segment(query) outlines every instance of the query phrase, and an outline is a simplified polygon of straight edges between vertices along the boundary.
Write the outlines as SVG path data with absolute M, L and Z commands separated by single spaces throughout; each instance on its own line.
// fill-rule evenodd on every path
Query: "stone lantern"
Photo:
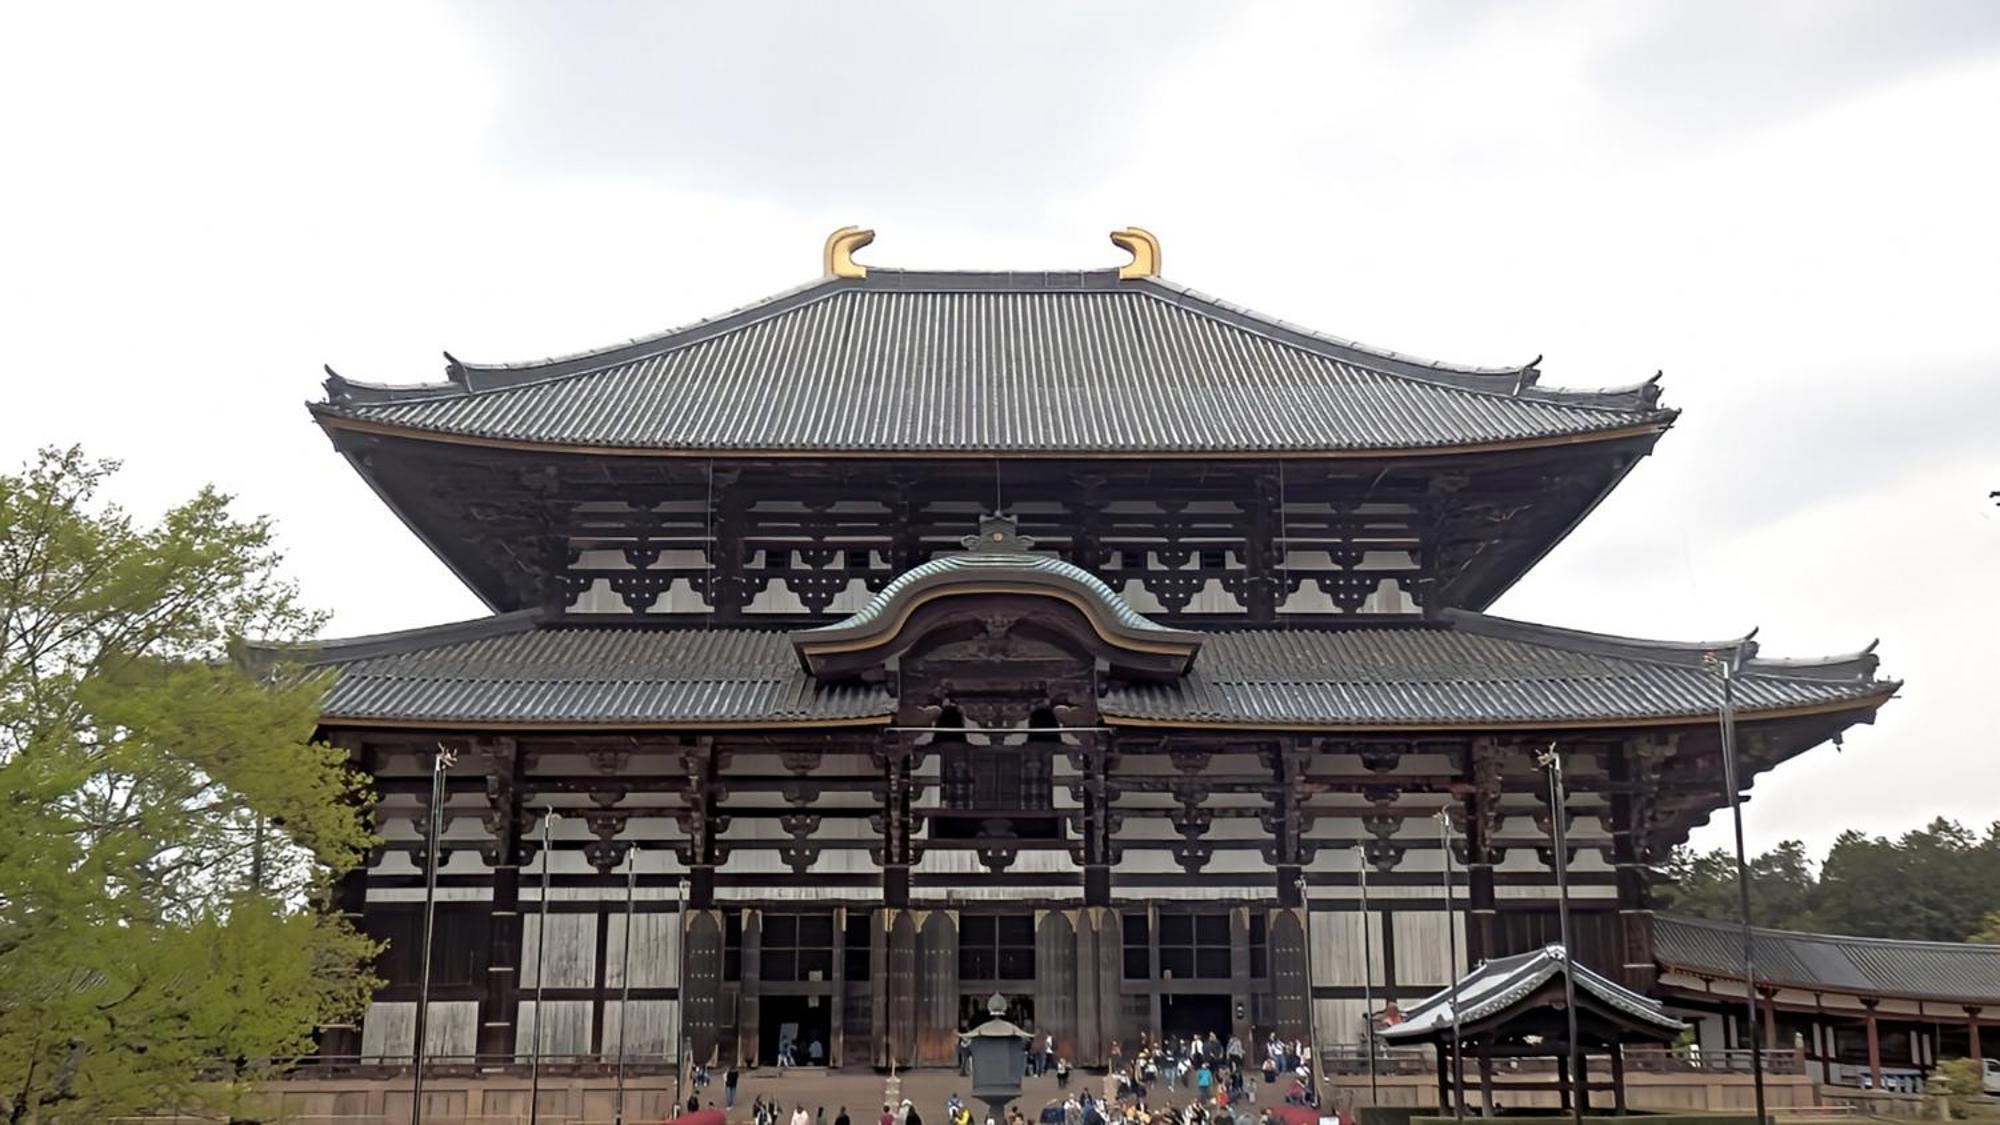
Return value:
M 971 1030 L 960 1034 L 969 1047 L 973 1096 L 986 1103 L 989 1115 L 996 1121 L 1003 1121 L 1005 1104 L 1020 1095 L 1025 1065 L 1025 1046 L 1033 1035 L 1004 1018 L 1007 1005 L 1004 997 L 996 992 L 990 999 L 988 1005 L 989 1019 Z

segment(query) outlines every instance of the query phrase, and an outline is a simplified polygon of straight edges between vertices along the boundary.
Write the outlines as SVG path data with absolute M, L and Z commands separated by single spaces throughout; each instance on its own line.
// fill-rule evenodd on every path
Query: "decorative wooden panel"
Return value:
M 523 951 L 520 984 L 524 990 L 531 990 L 537 985 L 537 968 L 541 969 L 546 988 L 590 988 L 596 985 L 597 917 L 594 913 L 551 912 L 546 918 L 531 914 L 523 918 Z M 546 952 L 540 948 L 544 925 L 549 938 Z
M 630 960 L 633 988 L 664 988 L 677 986 L 679 969 L 675 913 L 636 913 L 631 921 L 635 939 Z M 618 989 L 623 983 L 626 918 L 622 913 L 605 918 L 606 934 L 604 983 L 608 989 Z
M 918 1013 L 917 980 L 918 938 L 913 912 L 899 909 L 884 912 L 889 919 L 888 942 L 888 1048 L 898 1066 L 912 1065 L 916 1056 Z
M 1121 993 L 1123 950 L 1122 920 L 1118 910 L 1106 908 L 1094 908 L 1091 912 L 1096 916 L 1097 938 L 1097 964 L 1098 1008 L 1102 1025 L 1100 1033 L 1108 1056 L 1111 1042 L 1122 1043 L 1124 1057 L 1132 1059 L 1139 1023 L 1126 1021 Z
M 1075 981 L 1077 1038 L 1076 1055 L 1071 1061 L 1078 1066 L 1103 1065 L 1108 1041 L 1104 1033 L 1104 1018 L 1100 1011 L 1099 979 L 1103 963 L 1099 954 L 1100 936 L 1117 944 L 1122 959 L 1122 930 L 1106 935 L 1099 935 L 1096 916 L 1104 911 L 1098 908 L 1086 908 L 1075 912 Z
M 539 1037 L 542 1059 L 550 1060 L 591 1054 L 592 1004 L 589 1000 L 545 1000 L 541 1004 L 542 1015 L 538 1016 L 536 1001 L 523 999 L 518 1006 L 516 1020 L 516 1054 L 518 1059 L 527 1059 L 532 1043 Z
M 948 911 L 935 910 L 927 913 L 920 934 L 920 966 L 917 1062 L 922 1065 L 947 1065 L 955 1062 L 959 1012 L 958 929 L 955 917 Z
M 1286 1040 L 1305 1038 L 1307 1020 L 1308 974 L 1304 929 L 1300 912 L 1289 908 L 1270 911 L 1268 936 L 1271 975 L 1276 1007 L 1277 1033 Z
M 718 1020 L 723 969 L 723 924 L 720 912 L 704 910 L 687 913 L 687 939 L 686 980 L 681 993 L 688 1009 L 683 1020 L 693 1058 L 706 1059 L 715 1054 L 718 1038 Z
M 1077 1056 L 1076 943 L 1075 929 L 1065 911 L 1043 911 L 1036 930 L 1035 1031 L 1039 1034 L 1056 1036 L 1058 1055 L 1075 1060 Z

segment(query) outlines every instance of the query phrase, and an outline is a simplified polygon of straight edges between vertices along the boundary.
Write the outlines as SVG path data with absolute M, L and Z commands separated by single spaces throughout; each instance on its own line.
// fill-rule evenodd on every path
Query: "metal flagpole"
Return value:
M 541 882 L 537 926 L 537 945 L 534 1014 L 530 1038 L 530 1090 L 529 1125 L 537 1125 L 539 1110 L 539 1085 L 545 1010 L 543 1001 L 546 953 L 549 935 L 546 923 L 549 914 L 550 880 L 553 859 L 551 843 L 553 823 L 558 819 L 552 807 L 545 804 L 541 833 Z
M 636 872 L 640 846 L 634 841 L 628 846 L 627 899 L 620 979 L 621 983 L 619 1007 L 619 1036 L 616 1066 L 616 1092 L 615 1125 L 625 1125 L 625 1087 L 627 1046 L 632 1026 L 630 1003 L 631 955 L 635 937 Z
M 1452 1084 L 1454 1118 L 1460 1122 L 1464 1120 L 1463 1072 L 1459 991 L 1458 951 L 1454 881 L 1454 868 L 1451 847 L 1450 811 L 1448 805 L 1440 808 L 1436 816 L 1440 826 L 1443 862 L 1448 960 L 1446 967 L 1452 1020 Z
M 1307 895 L 1307 881 L 1302 874 L 1296 881 L 1303 916 L 1306 960 L 1306 981 L 1305 998 L 1308 1029 L 1307 1042 L 1312 1053 L 1312 1060 L 1308 1070 L 1309 1092 L 1317 1102 L 1318 1076 L 1323 1066 L 1323 1047 L 1317 1038 L 1316 1019 L 1316 1007 L 1313 995 L 1314 972 L 1313 963 L 1313 944 L 1310 901 Z
M 1373 970 L 1372 937 L 1373 922 L 1369 903 L 1367 870 L 1369 865 L 1364 845 L 1355 845 L 1358 862 L 1363 961 L 1361 972 L 1364 996 L 1367 1071 L 1370 1091 L 1370 1105 L 1377 1104 L 1379 1099 L 1377 1072 L 1372 983 Z
M 1559 933 L 1564 953 L 1564 992 L 1567 1026 L 1567 1050 L 1572 1083 L 1571 1100 L 1573 1121 L 1578 1125 L 1582 1123 L 1584 1093 L 1588 1081 L 1579 1037 L 1574 978 L 1577 963 L 1572 950 L 1567 872 L 1569 858 L 1566 840 L 1566 790 L 1561 759 L 1556 750 L 1556 743 L 1551 742 L 1547 750 L 1538 757 L 1538 763 L 1548 770 L 1551 818 L 1554 846 L 1553 858 L 1556 871 L 1558 895 Z
M 686 877 L 677 880 L 677 937 L 675 1057 L 676 1069 L 674 1114 L 679 1115 L 684 1104 L 682 1079 L 686 1069 L 683 1064 L 688 1054 L 685 1044 L 687 993 L 685 978 L 687 962 L 686 951 L 687 938 L 686 909 L 690 883 Z
M 420 1125 L 422 1118 L 422 1097 L 428 1008 L 432 963 L 436 883 L 446 786 L 446 772 L 455 761 L 456 754 L 439 743 L 434 761 L 427 835 L 427 853 L 420 982 L 413 1032 L 413 1053 L 412 1124 Z
M 1749 879 L 1739 788 L 1733 691 L 1734 678 L 1744 657 L 1746 638 L 1729 654 L 1710 653 L 1706 660 L 1719 666 L 1722 687 L 1718 718 L 1724 781 L 1733 820 L 1747 1019 L 1747 1032 L 1752 1068 L 1756 1120 L 1762 1125 L 1768 1120 L 1753 954 L 1754 948 Z

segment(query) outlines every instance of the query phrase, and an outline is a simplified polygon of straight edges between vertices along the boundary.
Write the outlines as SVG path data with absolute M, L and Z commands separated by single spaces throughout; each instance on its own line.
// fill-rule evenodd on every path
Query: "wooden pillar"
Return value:
M 1866 1011 L 1865 1024 L 1868 1062 L 1872 1078 L 1873 1088 L 1878 1090 L 1882 1088 L 1883 1078 L 1875 1000 L 1863 1000 Z
M 757 909 L 742 910 L 739 982 L 736 1025 L 737 1037 L 737 1058 L 753 1060 L 752 1065 L 769 1065 L 776 1059 L 761 1055 L 761 945 L 762 911 Z
M 1275 815 L 1272 822 L 1274 833 L 1273 853 L 1276 899 L 1281 907 L 1304 907 L 1305 900 L 1300 888 L 1303 866 L 1301 842 L 1306 824 L 1301 805 L 1302 786 L 1300 781 L 1310 750 L 1300 749 L 1292 740 L 1284 740 L 1276 754 L 1276 784 L 1272 792 Z
M 1492 1036 L 1483 1036 L 1478 1041 L 1478 1057 L 1482 1110 L 1482 1116 L 1494 1117 Z
M 714 907 L 714 874 L 717 863 L 717 850 L 714 843 L 713 782 L 716 760 L 711 740 L 704 738 L 685 751 L 683 758 L 685 781 L 683 792 L 686 809 L 680 825 L 687 838 L 686 848 L 681 858 L 688 869 L 688 908 L 706 910 Z
M 1577 1063 L 1577 1072 L 1573 1077 L 1577 1104 L 1586 1116 L 1591 1112 L 1590 1067 L 1587 1047 L 1580 1047 L 1576 1053 Z
M 891 734 L 883 756 L 884 782 L 882 824 L 883 841 L 881 858 L 883 904 L 893 912 L 907 909 L 910 899 L 910 870 L 915 857 L 912 843 L 911 788 L 912 752 L 896 734 Z
M 1467 888 L 1466 949 L 1468 965 L 1502 955 L 1494 875 L 1497 852 L 1491 842 L 1501 826 L 1505 748 L 1494 739 L 1477 739 L 1471 744 L 1469 768 L 1473 786 L 1466 800 L 1466 868 Z
M 480 1009 L 479 1054 L 511 1057 L 516 1050 L 515 1027 L 519 990 L 519 961 L 523 936 L 519 902 L 520 847 L 519 834 L 521 764 L 515 739 L 499 738 L 481 744 L 489 806 L 483 824 L 492 837 L 487 855 L 492 869 L 492 899 L 488 916 L 487 972 Z
M 1449 1074 L 1446 1061 L 1446 1049 L 1444 1040 L 1440 1038 L 1435 1045 L 1437 1065 L 1439 1109 L 1441 1115 L 1449 1113 L 1452 1107 Z
M 1619 1115 L 1624 1115 L 1628 1110 L 1622 1043 L 1614 1041 L 1611 1046 L 1610 1058 L 1614 1100 L 1614 1112 Z
M 833 910 L 833 948 L 831 969 L 829 976 L 832 985 L 829 1000 L 829 1031 L 826 1043 L 826 1061 L 830 1069 L 840 1067 L 846 1064 L 845 1049 L 846 937 L 848 908 L 840 907 Z
M 944 1067 L 956 1059 L 959 1008 L 958 929 L 955 917 L 948 910 L 928 910 L 918 934 L 918 1037 L 913 1064 Z
M 1969 1007 L 1965 1009 L 1967 1016 L 1967 1030 L 1969 1038 L 1969 1057 L 1976 1062 L 1983 1061 L 1979 1016 L 1981 1009 L 1977 1007 Z
M 1778 1040 L 1774 996 L 1774 990 L 1762 990 L 1764 1045 L 1767 1051 L 1775 1051 L 1778 1047 Z
M 1569 1062 L 1569 1053 L 1566 1045 L 1564 1049 L 1557 1057 L 1556 1061 L 1560 1098 L 1560 1107 L 1566 1111 L 1572 1107 L 1573 1090 Z
M 1100 745 L 1100 736 L 1086 735 L 1086 746 L 1081 751 L 1084 758 L 1084 785 L 1083 898 L 1085 907 L 1108 907 L 1111 902 L 1111 858 L 1112 816 L 1110 808 L 1109 752 Z

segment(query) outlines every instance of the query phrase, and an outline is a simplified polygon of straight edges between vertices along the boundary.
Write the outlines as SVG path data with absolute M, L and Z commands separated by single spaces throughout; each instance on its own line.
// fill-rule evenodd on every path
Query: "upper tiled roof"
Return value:
M 967 274 L 874 270 L 865 279 L 827 279 L 693 326 L 585 355 L 503 368 L 450 362 L 447 383 L 408 387 L 373 387 L 332 376 L 327 403 L 314 406 L 323 423 L 514 443 L 633 452 L 926 454 L 1251 453 L 1357 453 L 1539 443 L 1656 430 L 1672 421 L 1651 383 L 1619 391 L 1565 391 L 1538 387 L 1536 367 L 1468 368 L 1427 362 L 1314 333 L 1152 278 L 1120 280 L 1115 272 Z
M 1381 1031 L 1385 1040 L 1422 1040 L 1450 1030 L 1453 1023 L 1453 1000 L 1457 1002 L 1459 1024 L 1475 1023 L 1498 1015 L 1521 1002 L 1558 975 L 1571 971 L 1577 990 L 1669 1037 L 1685 1026 L 1682 1021 L 1665 1013 L 1660 1002 L 1627 989 L 1568 957 L 1562 944 L 1550 944 L 1538 950 L 1484 961 L 1456 984 L 1420 1001 L 1408 1009 L 1404 1020 Z
M 1759 985 L 1793 986 L 1852 994 L 2000 1003 L 2000 946 L 1877 939 L 1754 928 L 1753 953 Z M 1742 976 L 1742 930 L 1735 924 L 1683 916 L 1657 915 L 1654 922 L 1655 957 L 1663 967 L 1730 978 Z
M 1106 721 L 1318 728 L 1577 725 L 1696 721 L 1716 713 L 1717 676 L 1700 665 L 1699 649 L 1548 629 L 1468 613 L 1452 613 L 1444 625 L 1394 628 L 1209 633 L 1191 672 L 1176 684 L 1117 683 L 1099 702 Z M 541 623 L 525 612 L 439 629 L 328 644 L 314 659 L 340 669 L 324 710 L 329 723 L 598 725 L 737 723 L 777 724 L 889 718 L 895 705 L 881 688 L 838 682 L 821 684 L 800 667 L 789 633 L 645 624 Z M 1751 661 L 1737 678 L 1737 704 L 1745 717 L 1804 709 L 1868 708 L 1888 697 L 1896 683 L 1874 679 L 1873 656 L 1806 663 Z

